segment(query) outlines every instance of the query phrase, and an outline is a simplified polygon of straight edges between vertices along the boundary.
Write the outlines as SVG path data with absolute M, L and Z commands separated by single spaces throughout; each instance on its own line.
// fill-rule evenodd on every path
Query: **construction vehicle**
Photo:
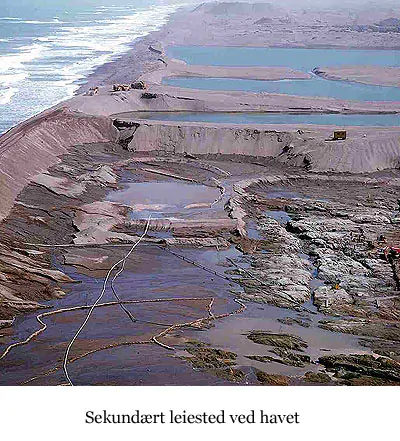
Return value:
M 145 92 L 141 94 L 141 98 L 144 99 L 154 99 L 158 97 L 158 95 L 154 93 Z
M 130 85 L 119 84 L 115 84 L 117 85 L 113 85 L 113 92 L 124 91 L 128 91 L 132 88 L 131 87 Z
M 93 96 L 98 94 L 99 92 L 99 88 L 97 87 L 93 87 L 95 88 L 90 88 L 89 91 L 85 94 L 88 96 Z
M 334 141 L 341 140 L 346 140 L 347 136 L 347 132 L 343 130 L 344 131 L 334 131 L 333 138 Z
M 147 89 L 147 87 L 144 81 L 139 81 L 131 84 L 131 89 L 136 89 L 143 90 Z

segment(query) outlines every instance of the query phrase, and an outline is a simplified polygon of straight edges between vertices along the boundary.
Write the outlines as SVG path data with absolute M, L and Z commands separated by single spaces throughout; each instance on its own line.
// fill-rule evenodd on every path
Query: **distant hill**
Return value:
M 219 3 L 215 2 L 216 3 L 204 3 L 198 6 L 195 11 L 216 15 L 260 15 L 271 12 L 275 7 L 270 3 L 258 3 L 250 4 L 252 3 L 232 2 L 223 2 Z

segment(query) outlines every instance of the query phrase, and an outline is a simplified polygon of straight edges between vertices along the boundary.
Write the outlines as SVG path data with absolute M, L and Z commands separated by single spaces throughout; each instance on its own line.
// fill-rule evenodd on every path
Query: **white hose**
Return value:
M 67 366 L 68 364 L 68 359 L 70 351 L 74 343 L 88 322 L 96 306 L 101 300 L 105 293 L 108 281 L 112 272 L 116 267 L 122 263 L 124 268 L 125 263 L 133 251 L 139 244 L 147 234 L 149 227 L 151 218 L 151 214 L 147 221 L 145 229 L 143 233 L 137 241 L 133 245 L 130 249 L 126 256 L 114 264 L 109 270 L 104 280 L 102 290 L 99 296 L 96 301 L 92 306 L 89 311 L 84 321 L 78 330 L 73 337 L 68 346 L 65 353 L 63 363 L 63 369 L 66 377 L 68 381 L 69 385 L 73 386 L 73 383 L 69 375 Z

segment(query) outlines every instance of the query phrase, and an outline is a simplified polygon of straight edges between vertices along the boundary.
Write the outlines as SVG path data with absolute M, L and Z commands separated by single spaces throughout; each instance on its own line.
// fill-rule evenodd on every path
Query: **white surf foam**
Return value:
M 19 121 L 25 119 L 72 96 L 80 86 L 76 82 L 81 81 L 99 66 L 111 61 L 116 57 L 129 50 L 133 40 L 158 29 L 168 20 L 168 16 L 183 4 L 152 6 L 146 9 L 135 9 L 128 7 L 119 10 L 111 7 L 103 8 L 97 12 L 103 11 L 106 16 L 103 20 L 100 14 L 96 16 L 96 22 L 84 19 L 85 24 L 77 17 L 73 22 L 63 22 L 56 16 L 53 21 L 25 20 L 15 17 L 0 17 L 0 20 L 22 21 L 28 25 L 44 24 L 51 23 L 48 34 L 35 38 L 30 45 L 20 47 L 16 53 L 0 56 L 0 105 L 8 105 L 7 112 L 17 115 Z M 115 14 L 115 19 L 109 16 Z
M 0 74 L 12 70 L 21 69 L 23 66 L 23 64 L 34 60 L 34 59 L 38 58 L 45 49 L 46 48 L 42 45 L 34 43 L 34 44 L 28 46 L 24 46 L 20 47 L 18 53 L 0 56 Z
M 91 26 L 63 26 L 57 34 L 47 37 L 47 43 L 51 44 L 51 49 L 48 53 L 49 56 L 59 55 L 80 56 L 84 55 L 85 59 L 80 59 L 60 69 L 59 73 L 63 75 L 67 82 L 76 81 L 83 78 L 92 72 L 97 67 L 110 61 L 128 50 L 133 40 L 160 28 L 166 21 L 169 15 L 177 9 L 178 5 L 167 5 L 145 10 L 137 10 L 134 14 L 120 16 L 113 19 L 96 20 L 95 24 Z
M 17 84 L 22 81 L 26 79 L 29 75 L 25 72 L 22 72 L 17 74 L 11 73 L 6 73 L 0 74 L 0 87 L 5 88 L 6 88 L 14 84 Z
M 10 89 L 0 90 L 0 106 L 6 105 L 10 103 L 12 99 L 12 98 L 18 90 L 17 88 L 8 88 Z
M 58 19 L 54 19 L 49 21 L 33 20 L 23 20 L 17 21 L 14 23 L 25 24 L 33 24 L 37 25 L 52 24 L 65 24 L 69 22 L 62 21 Z

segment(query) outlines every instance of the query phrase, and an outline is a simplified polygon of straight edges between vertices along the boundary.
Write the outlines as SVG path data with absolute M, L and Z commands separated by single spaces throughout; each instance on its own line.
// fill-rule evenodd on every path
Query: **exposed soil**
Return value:
M 112 263 L 126 253 L 126 246 L 141 234 L 148 211 L 152 209 L 155 218 L 144 243 L 126 264 L 124 280 L 117 290 L 123 300 L 169 297 L 168 302 L 134 306 L 131 310 L 138 323 L 133 328 L 127 317 L 125 325 L 104 327 L 110 320 L 119 322 L 125 315 L 117 303 L 107 315 L 97 313 L 88 336 L 77 344 L 70 369 L 79 381 L 88 381 L 92 384 L 139 384 L 139 377 L 104 373 L 115 366 L 110 350 L 125 352 L 139 342 L 147 342 L 130 363 L 137 367 L 143 354 L 149 362 L 165 351 L 164 367 L 169 370 L 181 363 L 194 367 L 195 377 L 184 367 L 179 381 L 184 384 L 219 384 L 223 382 L 243 384 L 341 384 L 345 381 L 336 375 L 328 382 L 320 356 L 326 349 L 339 358 L 343 354 L 384 353 L 394 364 L 397 351 L 391 349 L 398 340 L 398 293 L 392 267 L 382 254 L 381 248 L 394 243 L 397 202 L 397 172 L 389 172 L 371 177 L 341 176 L 330 180 L 270 161 L 254 164 L 250 158 L 202 156 L 196 159 L 178 155 L 143 154 L 128 152 L 116 144 L 103 143 L 82 147 L 68 154 L 44 176 L 25 188 L 7 219 L 0 226 L 6 245 L 18 250 L 18 262 L 29 249 L 36 264 L 69 280 L 79 280 L 80 284 L 59 284 L 57 280 L 48 280 L 48 297 L 43 290 L 21 289 L 10 279 L 1 282 L 24 301 L 62 297 L 43 306 L 55 308 L 81 305 L 84 291 L 88 302 L 96 295 L 98 283 Z M 63 382 L 59 361 L 67 339 L 83 318 L 83 311 L 53 315 L 51 327 L 27 345 L 37 354 L 36 368 L 27 368 L 23 346 L 14 348 L 0 361 L 6 374 L 4 384 L 58 384 Z M 160 185 L 174 183 L 188 186 L 180 205 L 179 190 L 166 208 L 157 206 L 157 192 L 150 186 L 147 203 L 140 193 L 126 192 L 127 188 L 156 182 Z M 215 333 L 225 320 L 249 322 L 246 333 L 248 344 L 230 342 L 221 347 Z M 339 336 L 347 333 L 356 335 L 355 343 L 347 347 L 346 339 L 333 349 L 328 342 L 318 347 L 303 331 L 319 332 L 319 327 Z M 14 326 L 18 332 L 4 332 L 0 341 L 4 347 L 38 328 L 33 321 L 22 331 L 25 318 L 21 317 Z M 78 366 L 91 366 L 92 360 L 102 361 L 90 381 L 79 374 Z M 273 316 L 268 310 L 257 312 L 254 301 L 274 305 L 283 312 Z M 18 310 L 3 301 L 3 319 L 11 319 Z M 177 355 L 150 342 L 157 331 L 163 344 L 174 349 Z M 259 314 L 269 316 L 264 328 L 250 326 Z M 364 375 L 380 384 L 381 374 L 369 369 Z M 241 312 L 234 298 L 244 298 L 250 309 Z M 162 324 L 194 323 L 162 332 Z M 152 384 L 154 376 L 140 377 L 140 384 Z M 53 356 L 43 354 L 51 340 L 54 348 Z M 65 245 L 54 249 L 25 243 Z M 210 189 L 209 199 L 195 185 Z M 215 299 L 211 310 L 214 318 L 206 311 L 211 298 Z M 40 212 L 40 222 L 25 221 Z M 290 219 L 274 215 L 274 211 L 287 213 Z M 169 261 L 165 269 L 157 276 L 161 263 Z M 140 287 L 140 292 L 132 293 L 132 283 Z M 377 236 L 386 236 L 382 245 L 377 240 Z M 194 201 L 187 194 L 193 189 Z

